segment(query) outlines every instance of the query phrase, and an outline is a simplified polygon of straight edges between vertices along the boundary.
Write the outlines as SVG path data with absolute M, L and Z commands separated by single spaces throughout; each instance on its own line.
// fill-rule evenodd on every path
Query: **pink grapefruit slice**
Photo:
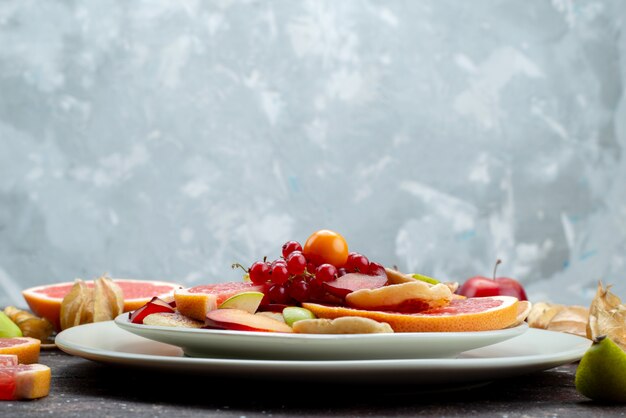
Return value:
M 446 306 L 415 313 L 404 313 L 389 311 L 367 310 L 338 306 L 332 306 L 313 303 L 303 303 L 302 306 L 310 310 L 319 318 L 327 318 L 332 319 L 344 316 L 360 316 L 388 323 L 395 332 L 464 332 L 494 330 L 504 329 L 516 323 L 518 315 L 518 299 L 510 296 L 493 296 L 495 297 L 455 298 Z
M 10 400 L 33 399 L 44 397 L 49 394 L 51 378 L 51 371 L 49 367 L 41 364 L 21 364 L 17 365 L 0 367 L 0 400 Z
M 19 364 L 32 364 L 38 362 L 41 345 L 41 341 L 37 339 L 29 337 L 15 337 L 13 338 L 0 338 L 0 355 L 16 355 Z
M 60 283 L 31 287 L 21 292 L 29 307 L 35 315 L 46 318 L 53 323 L 57 331 L 61 330 L 60 323 L 60 311 L 62 300 L 72 287 L 75 282 L 64 282 Z M 128 279 L 113 279 L 113 281 L 121 287 L 124 298 L 124 312 L 136 310 L 147 303 L 155 296 L 162 298 L 172 295 L 173 290 L 184 287 L 176 283 L 160 281 Z M 93 281 L 85 281 L 88 286 L 93 287 Z
M 174 292 L 174 297 L 176 304 L 176 309 L 183 315 L 201 321 L 205 321 L 208 312 L 216 309 L 223 302 L 229 298 L 240 293 L 254 291 L 263 292 L 263 285 L 255 285 L 250 282 L 226 282 L 224 283 L 206 284 L 184 289 L 179 289 Z

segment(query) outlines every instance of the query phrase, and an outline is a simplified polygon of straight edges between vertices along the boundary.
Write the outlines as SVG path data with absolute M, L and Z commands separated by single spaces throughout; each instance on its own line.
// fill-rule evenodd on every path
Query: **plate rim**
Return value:
M 395 339 L 409 339 L 435 337 L 442 339 L 450 339 L 481 336 L 489 336 L 507 333 L 516 334 L 523 330 L 527 331 L 530 328 L 525 321 L 515 326 L 496 330 L 445 332 L 408 332 L 386 333 L 340 334 L 316 334 L 246 331 L 211 329 L 205 329 L 136 324 L 130 322 L 128 318 L 128 313 L 122 313 L 112 320 L 116 325 L 125 330 L 147 330 L 160 331 L 192 335 L 198 334 L 203 335 L 235 336 L 250 337 L 264 339 L 277 339 L 335 341 L 342 340 L 370 340 L 394 338 Z
M 117 326 L 111 320 L 97 323 L 86 324 L 70 328 L 58 334 L 57 346 L 63 351 L 69 354 L 96 361 L 85 354 L 96 356 L 110 360 L 138 360 L 158 363 L 163 361 L 187 364 L 206 364 L 261 365 L 285 367 L 294 366 L 329 366 L 368 365 L 372 366 L 393 365 L 432 365 L 437 367 L 448 365 L 458 365 L 482 367 L 489 366 L 496 368 L 505 365 L 511 365 L 511 361 L 516 360 L 514 366 L 520 366 L 558 361 L 571 362 L 579 360 L 590 345 L 591 341 L 583 337 L 571 334 L 534 328 L 530 328 L 524 333 L 514 338 L 524 338 L 536 333 L 538 337 L 544 334 L 577 340 L 578 344 L 583 344 L 587 347 L 572 345 L 571 349 L 545 354 L 531 354 L 515 356 L 492 357 L 486 358 L 476 357 L 436 358 L 369 359 L 309 360 L 296 360 L 237 358 L 203 357 L 188 357 L 183 355 L 180 347 L 148 339 L 129 332 Z M 181 356 L 131 353 L 92 347 L 82 344 L 76 344 L 71 341 L 72 334 L 84 332 L 93 327 L 110 327 L 115 330 L 141 340 L 148 344 L 165 345 L 181 351 Z M 480 350 L 487 347 L 481 347 L 470 351 Z M 511 343 L 512 339 L 501 342 Z
M 462 352 L 498 343 L 519 336 L 528 330 L 528 324 L 524 322 L 512 327 L 502 329 L 467 332 L 408 332 L 386 333 L 334 334 L 319 334 L 247 331 L 178 327 L 137 324 L 131 323 L 127 314 L 120 314 L 113 321 L 119 328 L 136 335 L 155 341 L 180 347 L 186 355 L 193 357 L 216 357 L 272 359 L 284 360 L 289 359 L 311 360 L 316 359 L 338 360 L 386 358 L 449 358 L 458 356 Z

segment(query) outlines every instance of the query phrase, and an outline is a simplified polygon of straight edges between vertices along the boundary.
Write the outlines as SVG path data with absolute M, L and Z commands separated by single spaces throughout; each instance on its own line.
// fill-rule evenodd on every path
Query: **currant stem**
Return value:
M 499 259 L 497 259 L 497 260 L 494 267 L 493 274 L 493 278 L 494 282 L 496 278 L 496 271 L 499 264 L 501 264 L 502 261 Z
M 239 263 L 233 263 L 231 266 L 232 269 L 239 268 L 240 268 L 245 271 L 243 272 L 249 273 L 248 269 L 247 269 L 242 265 Z

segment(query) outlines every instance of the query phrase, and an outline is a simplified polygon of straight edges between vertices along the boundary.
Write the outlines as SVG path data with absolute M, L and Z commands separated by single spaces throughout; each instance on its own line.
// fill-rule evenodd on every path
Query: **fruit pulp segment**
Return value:
M 172 286 L 164 285 L 157 285 L 147 281 L 145 282 L 119 281 L 114 280 L 122 289 L 125 299 L 144 298 L 148 296 L 170 293 L 173 289 Z M 56 298 L 61 299 L 65 297 L 72 287 L 73 283 L 70 284 L 56 285 L 40 288 L 34 292 L 45 295 L 51 298 Z M 94 287 L 93 283 L 88 282 L 85 284 L 89 287 Z
M 17 355 L 13 354 L 3 354 L 5 355 L 0 355 L 0 367 L 9 366 L 14 366 L 18 364 L 18 359 Z
M 13 400 L 15 396 L 16 384 L 16 367 L 4 367 L 0 369 L 0 400 Z
M 433 316 L 442 315 L 455 315 L 465 313 L 469 313 L 480 312 L 497 307 L 503 304 L 502 300 L 491 298 L 473 298 L 469 299 L 453 299 L 450 304 L 444 307 L 429 310 L 423 313 Z

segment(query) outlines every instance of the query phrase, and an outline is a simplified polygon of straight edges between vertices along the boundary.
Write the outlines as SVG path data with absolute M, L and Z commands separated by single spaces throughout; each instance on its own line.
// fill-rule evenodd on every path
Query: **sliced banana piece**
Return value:
M 297 333 L 322 334 L 353 334 L 376 333 L 393 333 L 394 331 L 388 323 L 376 321 L 372 319 L 361 317 L 346 316 L 333 319 L 321 318 L 299 320 L 293 324 L 293 331 Z
M 173 327 L 196 328 L 201 328 L 204 324 L 203 322 L 187 317 L 177 312 L 172 313 L 170 312 L 161 312 L 159 313 L 154 313 L 146 316 L 143 320 L 143 324 L 146 325 Z

